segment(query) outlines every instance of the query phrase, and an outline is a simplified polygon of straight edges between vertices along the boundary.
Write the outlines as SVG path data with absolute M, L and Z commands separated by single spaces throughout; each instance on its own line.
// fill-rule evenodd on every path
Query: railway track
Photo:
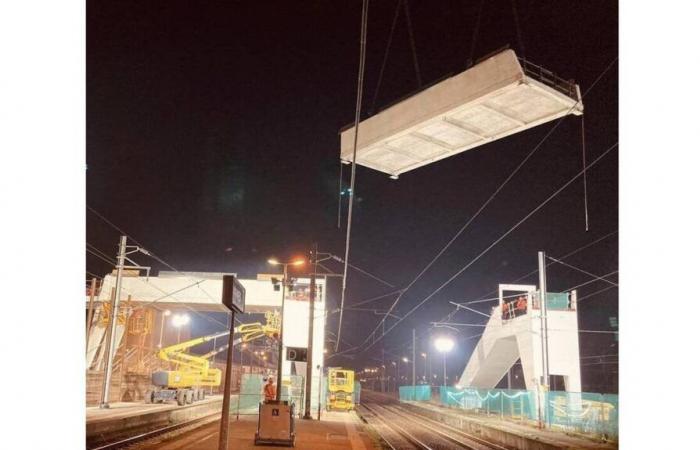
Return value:
M 385 398 L 377 400 L 381 403 L 363 403 L 359 412 L 365 419 L 377 432 L 390 448 L 397 450 L 419 449 L 424 450 L 453 450 L 458 449 L 481 450 L 507 450 L 506 448 L 460 430 L 420 414 L 402 409 L 398 403 L 393 403 Z
M 211 423 L 217 420 L 221 417 L 221 413 L 217 412 L 212 414 L 187 421 L 156 429 L 115 441 L 101 444 L 97 446 L 90 447 L 90 450 L 105 450 L 122 449 L 146 442 L 155 438 L 167 438 Z

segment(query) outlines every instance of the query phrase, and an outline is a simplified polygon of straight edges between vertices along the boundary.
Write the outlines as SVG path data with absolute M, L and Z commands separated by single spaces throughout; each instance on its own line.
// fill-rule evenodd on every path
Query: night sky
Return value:
M 246 278 L 270 269 L 265 260 L 274 255 L 283 258 L 307 252 L 315 241 L 321 250 L 343 256 L 347 205 L 343 206 L 343 228 L 337 229 L 339 130 L 354 119 L 359 43 L 361 0 L 354 1 L 202 2 L 87 2 L 87 203 L 179 270 L 235 272 Z M 552 122 L 401 175 L 398 181 L 364 167 L 358 167 L 350 262 L 399 287 L 407 285 L 493 192 L 551 128 Z M 520 40 L 510 0 L 485 1 L 475 42 L 474 38 L 480 1 L 408 1 L 423 86 L 465 69 L 472 54 L 475 59 L 509 44 L 520 55 L 568 79 L 576 79 L 584 92 L 617 56 L 617 3 L 605 0 L 584 2 L 516 1 Z M 397 355 L 408 353 L 411 327 L 423 333 L 429 321 L 438 320 L 453 309 L 449 302 L 480 298 L 536 268 L 538 249 L 557 258 L 618 229 L 618 153 L 614 150 L 588 173 L 590 231 L 584 231 L 583 182 L 575 182 L 400 325 L 383 342 L 385 349 Z M 581 121 L 570 115 L 498 196 L 434 266 L 407 293 L 396 310 L 401 316 L 581 170 Z M 584 99 L 588 162 L 618 141 L 618 72 L 615 64 Z M 419 89 L 405 17 L 401 10 L 374 111 Z M 370 0 L 363 118 L 369 115 L 397 2 Z M 617 233 L 567 259 L 569 263 L 601 276 L 618 269 L 618 238 Z M 578 309 L 581 329 L 610 330 L 609 317 L 617 317 L 617 289 L 610 289 L 584 300 Z M 342 349 L 359 344 L 380 318 L 369 312 L 349 311 L 345 317 Z M 87 243 L 114 256 L 119 233 L 87 211 Z M 583 390 L 616 391 L 616 365 L 583 366 Z M 351 270 L 347 304 L 394 290 Z M 548 270 L 549 291 L 562 290 L 590 280 L 588 276 L 557 264 Z M 581 334 L 581 356 L 617 354 L 617 346 L 612 335 Z M 460 373 L 477 339 L 460 342 L 450 366 L 452 375 Z M 374 365 L 382 344 L 352 360 L 337 358 L 331 364 Z M 87 254 L 87 271 L 100 275 L 110 270 L 109 264 Z M 579 297 L 592 294 L 608 285 L 597 281 L 580 288 Z M 474 323 L 486 318 L 470 313 L 458 313 L 454 321 Z M 329 292 L 330 307 L 340 299 L 340 283 L 335 281 Z M 333 315 L 327 329 L 335 331 L 338 315 Z M 340 273 L 343 266 L 329 261 L 328 267 Z M 373 305 L 385 310 L 392 297 Z M 156 261 L 138 260 L 164 270 Z M 536 284 L 536 274 L 523 281 Z

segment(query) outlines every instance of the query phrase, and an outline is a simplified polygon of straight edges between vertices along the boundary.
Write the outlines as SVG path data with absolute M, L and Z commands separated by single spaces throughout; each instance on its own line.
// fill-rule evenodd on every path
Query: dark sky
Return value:
M 232 271 L 248 277 L 269 269 L 264 261 L 271 255 L 283 257 L 305 252 L 315 240 L 322 250 L 343 255 L 345 230 L 336 228 L 337 216 L 339 129 L 354 120 L 361 1 L 195 2 L 153 2 L 117 1 L 87 3 L 87 203 L 178 269 L 196 271 Z M 351 261 L 397 286 L 405 286 L 483 203 L 553 125 L 546 124 L 402 175 L 397 181 L 358 166 Z M 473 39 L 480 1 L 408 1 L 423 85 L 465 69 L 473 46 L 476 59 L 509 43 L 521 55 L 567 79 L 576 79 L 584 92 L 617 55 L 617 4 L 608 0 L 577 2 L 517 0 L 521 40 L 517 34 L 511 0 L 485 1 L 477 37 Z M 574 183 L 432 299 L 386 338 L 385 349 L 404 354 L 413 325 L 422 331 L 429 320 L 437 320 L 452 309 L 447 301 L 476 299 L 536 268 L 538 249 L 559 257 L 618 228 L 618 158 L 615 150 L 588 173 L 590 232 L 584 230 L 583 183 Z M 397 309 L 404 314 L 581 169 L 580 119 L 570 116 L 564 122 L 443 257 L 409 291 Z M 618 140 L 618 74 L 616 64 L 584 99 L 589 162 Z M 377 102 L 378 109 L 418 89 L 404 13 L 399 18 Z M 370 1 L 363 117 L 372 103 L 396 1 Z M 600 275 L 618 270 L 616 234 L 566 260 L 572 264 Z M 617 289 L 610 289 L 581 303 L 579 317 L 581 329 L 608 330 L 608 317 L 617 315 Z M 87 242 L 112 256 L 116 251 L 118 233 L 87 212 Z M 358 344 L 378 320 L 369 312 L 348 312 L 343 333 L 349 344 Z M 348 304 L 391 290 L 354 272 L 349 279 Z M 554 264 L 549 271 L 549 291 L 561 290 L 589 280 L 588 276 Z M 581 335 L 581 355 L 617 353 L 610 335 Z M 584 367 L 584 389 L 616 389 L 597 379 L 600 366 Z M 454 375 L 461 370 L 476 340 L 460 344 L 451 363 Z M 100 275 L 110 266 L 88 254 L 87 270 Z M 607 286 L 600 281 L 581 288 L 581 297 Z M 479 315 L 458 313 L 455 321 L 480 322 Z M 331 286 L 330 302 L 339 300 L 339 285 Z M 360 366 L 369 360 L 362 359 L 336 362 Z M 375 305 L 385 309 L 391 298 Z M 376 357 L 380 345 L 366 354 Z M 328 326 L 335 332 L 336 316 Z

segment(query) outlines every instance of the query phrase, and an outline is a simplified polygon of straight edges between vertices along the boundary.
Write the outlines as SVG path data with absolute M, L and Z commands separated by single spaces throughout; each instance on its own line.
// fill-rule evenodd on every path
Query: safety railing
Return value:
M 555 74 L 555 73 L 522 58 L 518 58 L 518 59 L 525 74 L 530 77 L 548 86 L 553 88 L 562 93 L 575 100 L 578 100 L 578 95 L 576 87 L 576 83 L 572 80 L 565 80 Z

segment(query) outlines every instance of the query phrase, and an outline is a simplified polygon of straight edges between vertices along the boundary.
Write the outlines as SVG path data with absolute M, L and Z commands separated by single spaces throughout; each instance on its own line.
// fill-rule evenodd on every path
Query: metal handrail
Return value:
M 565 80 L 557 75 L 553 72 L 546 69 L 523 58 L 518 57 L 525 74 L 557 90 L 573 99 L 578 100 L 577 95 L 576 83 L 572 80 Z

